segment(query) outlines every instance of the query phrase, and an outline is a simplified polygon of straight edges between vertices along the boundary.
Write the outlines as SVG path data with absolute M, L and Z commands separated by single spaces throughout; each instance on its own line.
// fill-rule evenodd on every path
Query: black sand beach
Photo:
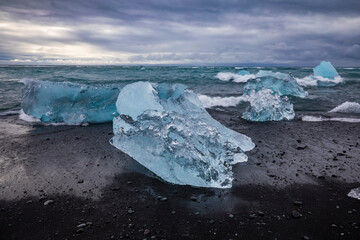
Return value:
M 0 116 L 0 239 L 280 239 L 360 239 L 360 201 L 346 196 L 352 188 L 360 187 L 360 124 L 336 122 L 303 122 L 297 119 L 287 122 L 250 123 L 231 113 L 209 110 L 210 114 L 227 127 L 251 137 L 256 145 L 255 149 L 247 153 L 249 162 L 233 166 L 235 180 L 231 189 L 211 189 L 172 185 L 158 179 L 134 160 L 112 146 L 108 142 L 112 135 L 112 123 L 86 126 L 46 126 L 34 125 L 18 120 L 18 116 Z

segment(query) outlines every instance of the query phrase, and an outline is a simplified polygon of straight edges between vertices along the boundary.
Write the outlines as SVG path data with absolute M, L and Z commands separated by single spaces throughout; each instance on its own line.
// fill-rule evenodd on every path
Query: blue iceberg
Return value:
M 313 74 L 309 76 L 302 78 L 300 78 L 296 79 L 299 84 L 303 86 L 312 86 L 329 87 L 334 86 L 344 81 L 343 80 L 343 79 L 338 73 L 331 63 L 326 61 L 322 61 L 320 64 L 313 69 Z
M 257 121 L 262 122 L 269 121 L 273 121 L 290 120 L 294 118 L 295 114 L 293 109 L 293 105 L 289 102 L 287 97 L 282 97 L 275 93 L 270 89 L 264 89 L 257 92 L 253 91 L 249 96 L 249 100 L 250 104 L 241 117 L 250 121 Z
M 152 84 L 148 82 L 137 82 L 126 86 L 122 89 L 116 102 L 116 106 L 119 113 L 113 120 L 114 137 L 109 141 L 113 145 L 126 153 L 164 180 L 175 184 L 208 187 L 227 188 L 231 187 L 233 178 L 232 169 L 232 164 L 247 161 L 247 156 L 243 153 L 254 148 L 254 144 L 250 138 L 227 128 L 212 118 L 203 107 L 197 95 L 181 84 Z
M 115 112 L 117 112 L 115 104 L 120 91 L 118 87 L 103 86 L 99 87 L 90 86 L 65 82 L 59 82 L 39 81 L 27 79 L 23 79 L 22 82 L 26 85 L 22 92 L 22 101 L 21 105 L 23 110 L 26 114 L 39 119 L 43 122 L 48 123 L 63 123 L 72 124 L 95 123 L 107 122 L 112 121 Z
M 298 97 L 302 98 L 306 97 L 308 93 L 299 85 L 293 77 L 288 74 L 276 72 L 276 73 L 270 71 L 266 71 L 260 70 L 256 75 L 256 79 L 249 80 L 245 85 L 243 89 L 243 95 L 249 95 L 253 93 L 251 92 L 256 92 L 260 91 L 264 89 L 270 89 L 276 94 L 283 96 L 285 95 Z
M 322 61 L 320 64 L 313 69 L 314 76 L 320 76 L 324 78 L 333 79 L 338 76 L 340 75 L 338 73 L 331 63 L 326 61 Z

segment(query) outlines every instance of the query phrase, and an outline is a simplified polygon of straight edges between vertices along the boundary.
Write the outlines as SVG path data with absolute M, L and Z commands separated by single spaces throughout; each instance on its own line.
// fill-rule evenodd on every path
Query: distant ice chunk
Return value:
M 352 189 L 348 194 L 347 196 L 353 198 L 360 200 L 360 187 L 358 188 Z
M 288 74 L 276 72 L 260 70 L 256 75 L 256 79 L 249 80 L 245 85 L 243 91 L 243 95 L 249 95 L 253 92 L 257 92 L 266 89 L 271 89 L 275 93 L 281 96 L 289 95 L 302 98 L 306 97 L 308 93 L 299 85 L 293 77 Z
M 25 85 L 22 94 L 22 108 L 25 114 L 37 118 L 46 123 L 66 123 L 71 124 L 94 123 L 108 122 L 112 120 L 116 111 L 115 103 L 120 91 L 118 87 L 109 87 L 105 86 L 97 87 L 71 83 L 65 82 L 61 82 L 39 81 L 27 79 L 23 79 L 22 81 Z
M 110 141 L 112 145 L 128 154 L 158 176 L 171 183 L 204 187 L 228 188 L 232 186 L 233 175 L 232 170 L 232 164 L 247 161 L 247 156 L 243 153 L 254 148 L 254 143 L 246 136 L 227 128 L 212 118 L 203 107 L 197 95 L 180 84 L 151 84 L 147 82 L 141 82 L 128 85 L 122 89 L 117 102 L 118 109 L 120 116 L 113 118 L 114 136 Z M 120 98 L 124 96 L 128 97 L 126 105 Z M 147 101 L 147 105 L 140 104 L 144 99 Z
M 290 120 L 294 118 L 295 114 L 293 109 L 293 105 L 289 102 L 287 97 L 282 97 L 275 93 L 270 89 L 264 89 L 257 92 L 253 91 L 252 92 L 249 97 L 250 105 L 245 111 L 242 116 L 242 118 L 252 121 L 257 121 L 262 122 L 269 121 L 273 121 Z
M 360 104 L 355 102 L 349 102 L 347 101 L 345 102 L 331 110 L 329 112 L 347 113 L 360 113 Z
M 338 73 L 331 63 L 326 61 L 322 61 L 320 64 L 313 69 L 314 76 L 320 76 L 324 78 L 333 79 L 338 76 L 340 75 Z
M 322 61 L 320 64 L 313 69 L 313 75 L 308 76 L 303 78 L 297 78 L 296 80 L 300 85 L 305 86 L 311 86 L 330 87 L 340 83 L 343 82 L 343 79 L 338 73 L 331 63 L 326 61 Z

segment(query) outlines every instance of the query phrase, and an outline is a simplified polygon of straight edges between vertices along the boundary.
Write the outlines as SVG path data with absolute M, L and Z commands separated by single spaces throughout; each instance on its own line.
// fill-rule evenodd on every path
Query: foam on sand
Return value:
M 360 123 L 360 119 L 356 118 L 328 118 L 312 116 L 303 116 L 302 119 L 302 121 L 311 122 L 315 122 L 332 121 L 346 122 L 353 123 Z

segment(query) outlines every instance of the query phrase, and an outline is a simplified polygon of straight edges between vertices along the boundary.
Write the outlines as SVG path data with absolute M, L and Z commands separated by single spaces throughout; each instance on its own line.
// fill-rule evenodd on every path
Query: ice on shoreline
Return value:
M 270 89 L 264 89 L 257 92 L 253 91 L 249 97 L 250 106 L 246 109 L 242 116 L 246 120 L 262 122 L 269 121 L 273 121 L 290 120 L 294 118 L 295 114 L 293 109 L 293 105 L 288 101 L 287 97 L 282 97 L 275 93 Z
M 360 200 L 360 187 L 358 188 L 352 189 L 348 194 L 347 196 L 353 198 Z
M 260 70 L 256 75 L 256 79 L 249 80 L 245 85 L 243 91 L 243 95 L 250 95 L 253 91 L 257 92 L 266 89 L 271 89 L 275 93 L 281 96 L 288 95 L 303 98 L 307 96 L 308 94 L 296 81 L 293 77 L 288 74 L 281 73 L 277 72 L 275 73 L 270 71 L 266 71 Z
M 23 79 L 21 82 L 25 84 L 22 94 L 22 100 L 21 105 L 23 110 L 26 114 L 36 118 L 46 123 L 60 123 L 75 124 L 108 122 L 112 120 L 116 111 L 115 103 L 120 91 L 117 87 L 102 86 L 100 87 L 77 84 L 65 82 L 61 82 L 39 81 L 27 79 Z
M 329 112 L 347 113 L 360 113 L 360 104 L 355 102 L 349 102 L 347 101 L 345 102 L 331 110 Z
M 244 152 L 253 149 L 255 145 L 250 138 L 225 127 L 211 117 L 203 107 L 197 95 L 180 84 L 151 84 L 147 82 L 138 82 L 126 86 L 122 89 L 117 102 L 117 108 L 120 115 L 113 119 L 114 136 L 110 141 L 112 145 L 126 153 L 167 182 L 183 185 L 188 185 L 204 187 L 228 188 L 232 186 L 233 175 L 232 170 L 232 164 L 247 161 L 247 157 Z M 127 96 L 126 101 L 122 101 L 121 96 Z M 146 98 L 146 103 L 138 105 L 143 103 Z

